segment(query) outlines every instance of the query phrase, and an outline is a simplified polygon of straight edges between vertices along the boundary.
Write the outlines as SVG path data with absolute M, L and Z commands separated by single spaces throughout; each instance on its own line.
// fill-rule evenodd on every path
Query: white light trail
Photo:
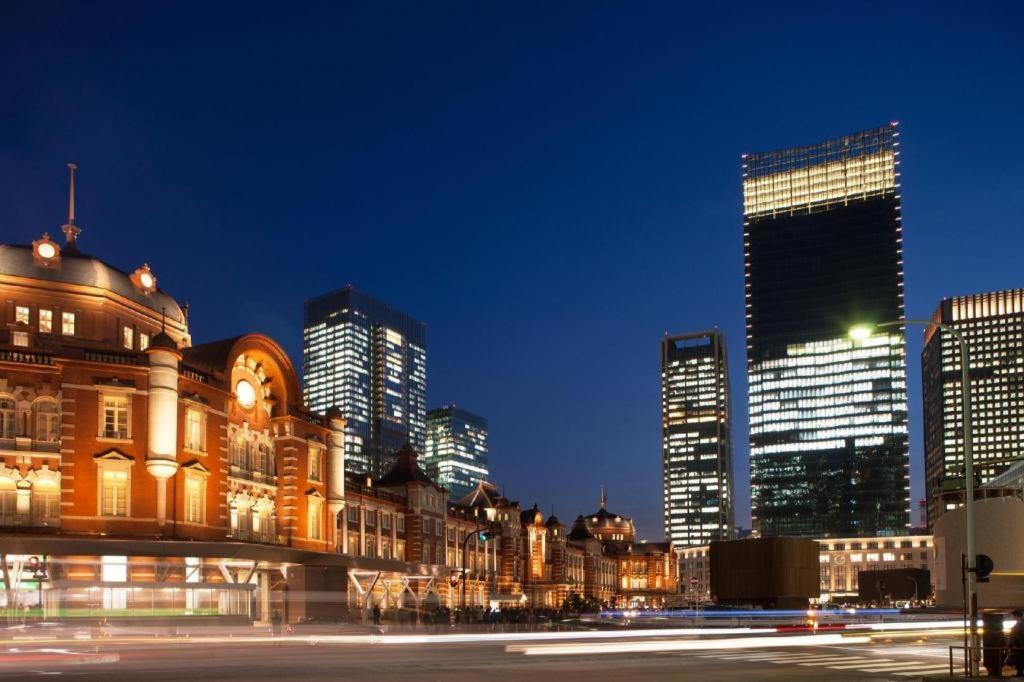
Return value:
M 857 636 L 847 637 L 837 634 L 820 634 L 816 635 L 778 637 L 755 637 L 690 641 L 657 640 L 653 641 L 589 643 L 544 644 L 505 647 L 507 651 L 520 651 L 527 655 L 568 655 L 591 654 L 659 652 L 668 651 L 689 651 L 824 646 L 842 644 L 860 644 L 870 642 L 869 636 Z

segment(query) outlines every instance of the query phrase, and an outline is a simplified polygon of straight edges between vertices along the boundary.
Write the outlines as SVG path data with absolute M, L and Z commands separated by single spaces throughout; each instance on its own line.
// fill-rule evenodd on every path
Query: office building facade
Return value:
M 985 485 L 1024 459 L 1021 452 L 1024 420 L 1024 290 L 1016 289 L 949 298 L 940 302 L 933 316 L 935 322 L 950 326 L 964 335 L 969 351 L 973 438 L 972 458 L 978 483 Z M 957 506 L 949 496 L 943 501 L 943 491 L 964 488 L 963 471 L 964 457 L 960 346 L 954 336 L 939 329 L 927 328 L 922 359 L 926 487 L 929 528 L 948 505 Z
M 339 408 L 347 421 L 346 448 L 346 470 L 380 476 L 394 464 L 394 455 L 407 442 L 420 452 L 425 446 L 426 418 L 426 335 L 425 325 L 352 287 L 347 287 L 306 301 L 304 320 L 304 362 L 305 398 L 311 409 L 322 413 L 333 407 Z
M 489 476 L 488 425 L 486 419 L 453 405 L 430 410 L 427 414 L 427 432 L 424 462 L 428 475 L 449 491 L 453 499 L 458 499 L 470 493 L 480 481 L 486 481 Z
M 661 344 L 663 477 L 663 501 L 666 537 L 678 546 L 703 545 L 715 540 L 731 539 L 733 523 L 729 388 L 725 335 L 717 329 L 708 332 L 664 337 Z
M 745 294 L 749 396 L 751 472 L 754 526 L 764 535 L 839 537 L 905 532 L 909 521 L 909 476 L 904 329 L 900 326 L 876 329 L 866 340 L 854 342 L 847 336 L 851 325 L 904 320 L 902 238 L 899 179 L 899 131 L 896 123 L 819 144 L 743 156 Z

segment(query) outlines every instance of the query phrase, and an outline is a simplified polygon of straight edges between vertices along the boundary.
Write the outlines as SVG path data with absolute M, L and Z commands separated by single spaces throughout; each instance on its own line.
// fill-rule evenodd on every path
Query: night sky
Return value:
M 942 296 L 1023 286 L 1022 250 L 1024 3 L 752 3 L 720 8 L 628 2 L 334 4 L 5 2 L 0 10 L 0 241 L 26 243 L 66 222 L 66 161 L 77 161 L 81 248 L 129 271 L 148 261 L 166 292 L 190 304 L 195 343 L 251 331 L 265 331 L 283 344 L 301 369 L 302 302 L 309 297 L 350 282 L 428 324 L 428 405 L 455 403 L 490 419 L 493 475 L 511 498 L 553 509 L 565 521 L 596 508 L 600 483 L 607 484 L 610 509 L 635 518 L 644 537 L 661 539 L 659 339 L 661 335 L 721 327 L 727 333 L 733 389 L 737 522 L 749 525 L 739 154 L 813 142 L 896 120 L 901 121 L 907 316 L 929 316 Z M 920 330 L 911 329 L 909 347 L 913 494 L 922 496 Z

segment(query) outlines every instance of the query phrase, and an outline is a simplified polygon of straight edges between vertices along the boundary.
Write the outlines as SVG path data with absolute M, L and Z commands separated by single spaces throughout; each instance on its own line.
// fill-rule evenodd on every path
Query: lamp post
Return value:
M 466 616 L 465 612 L 466 604 L 466 586 L 468 574 L 467 562 L 468 546 L 468 541 L 476 535 L 480 542 L 485 543 L 493 537 L 493 531 L 480 529 L 479 524 L 476 529 L 466 534 L 462 543 L 462 568 L 461 581 L 462 579 L 460 602 L 460 617 L 463 622 L 466 622 Z
M 978 643 L 977 620 L 978 603 L 977 596 L 977 559 L 975 543 L 974 486 L 972 443 L 972 422 L 969 365 L 969 350 L 965 339 L 961 332 L 951 326 L 930 320 L 909 319 L 901 321 L 892 321 L 869 325 L 859 325 L 850 329 L 849 334 L 852 339 L 862 341 L 869 338 L 874 328 L 901 326 L 908 324 L 917 324 L 947 332 L 957 340 L 960 349 L 961 383 L 963 414 L 966 538 L 965 593 L 969 622 L 969 642 L 967 648 L 967 674 L 972 677 L 976 675 L 978 667 L 977 647 Z

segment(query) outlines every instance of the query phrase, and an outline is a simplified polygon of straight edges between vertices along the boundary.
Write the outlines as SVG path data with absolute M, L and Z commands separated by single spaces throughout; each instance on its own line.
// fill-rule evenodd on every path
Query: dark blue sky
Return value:
M 748 524 L 739 154 L 811 142 L 898 119 L 902 123 L 907 313 L 928 316 L 942 296 L 1022 285 L 1020 204 L 1024 201 L 1024 146 L 1021 133 L 1024 4 L 1016 3 L 759 3 L 714 7 L 681 3 L 307 3 L 298 8 L 258 3 L 7 3 L 0 12 L 0 241 L 25 243 L 65 222 L 66 161 L 78 162 L 82 248 L 128 270 L 148 261 L 169 293 L 192 304 L 192 332 L 196 343 L 255 329 L 275 336 L 300 364 L 303 298 L 350 282 L 427 322 L 429 403 L 455 402 L 490 419 L 494 476 L 510 496 L 569 518 L 596 507 L 599 483 L 607 483 L 611 508 L 634 517 L 648 538 L 661 536 L 658 342 L 661 334 L 721 326 L 730 340 L 738 521 Z M 909 347 L 914 495 L 921 496 L 920 332 L 912 329 Z

